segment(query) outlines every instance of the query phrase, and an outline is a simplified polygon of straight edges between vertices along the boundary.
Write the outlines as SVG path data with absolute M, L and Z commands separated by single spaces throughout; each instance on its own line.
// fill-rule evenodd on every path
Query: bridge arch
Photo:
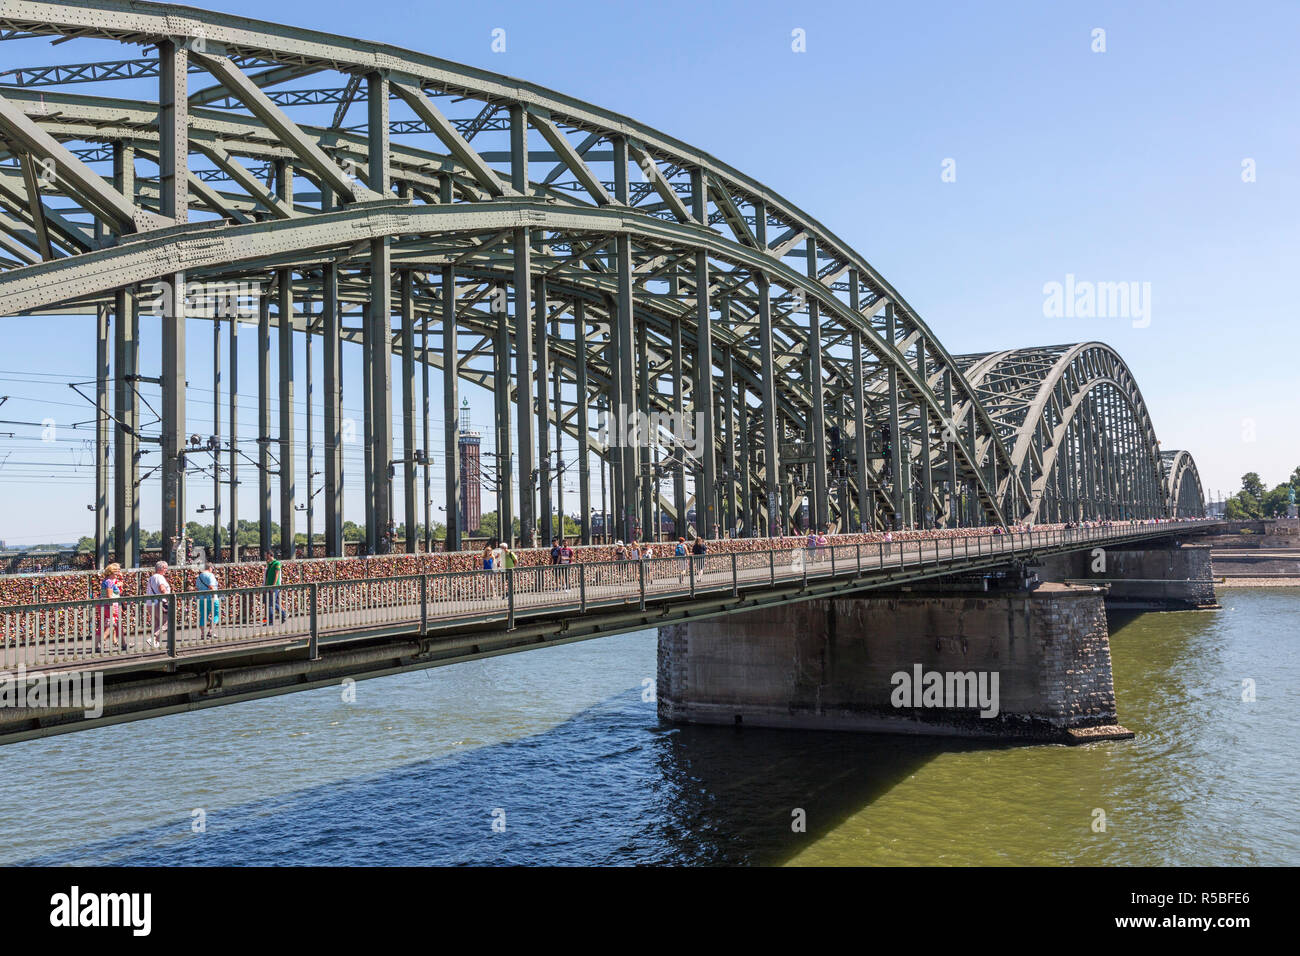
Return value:
M 1147 408 L 1131 371 L 1112 348 L 1099 341 L 958 357 L 1011 448 L 1013 461 L 1032 490 L 1032 503 L 1025 516 L 1034 521 L 1085 520 L 1165 517 L 1168 513 L 1158 441 Z
M 1206 504 L 1198 470 L 1194 460 L 1189 452 L 1182 450 L 1161 452 L 1162 473 L 1169 517 L 1201 517 L 1205 516 Z
M 273 334 L 291 356 L 298 336 L 325 344 L 325 535 L 332 553 L 342 544 L 340 353 L 345 343 L 364 352 L 366 529 L 373 548 L 389 520 L 420 521 L 416 445 L 441 446 L 448 476 L 458 455 L 451 414 L 440 443 L 415 434 L 416 367 L 446 368 L 443 403 L 458 408 L 458 380 L 492 390 L 495 448 L 507 465 L 497 476 L 503 520 L 518 506 L 523 537 L 549 540 L 561 441 L 578 444 L 583 539 L 591 537 L 591 455 L 608 465 L 617 536 L 626 538 L 654 526 L 658 509 L 708 536 L 717 527 L 774 535 L 807 521 L 846 528 L 1003 523 L 1065 513 L 1055 456 L 1096 438 L 1088 423 L 1101 416 L 1131 430 L 1132 474 L 1107 457 L 1115 483 L 1106 510 L 1143 515 L 1157 511 L 1147 464 L 1160 476 L 1144 404 L 1118 356 L 1096 342 L 1065 359 L 1033 396 L 1000 388 L 1009 353 L 987 368 L 951 356 L 918 314 L 866 259 L 790 201 L 730 165 L 642 123 L 526 82 L 386 45 L 178 6 L 123 0 L 0 0 L 0 27 L 10 39 L 112 40 L 157 50 L 156 55 L 118 61 L 9 69 L 0 76 L 0 134 L 0 316 L 80 312 L 102 316 L 100 330 L 129 326 L 158 283 L 247 283 L 254 311 L 229 323 L 254 325 L 264 353 Z M 163 534 L 184 516 L 184 316 L 172 297 L 163 311 Z M 617 444 L 592 421 L 616 412 L 691 417 L 699 434 Z M 113 435 L 118 541 L 140 530 L 131 502 L 138 433 L 126 426 Z M 280 411 L 280 524 L 295 526 L 294 419 Z M 115 421 L 138 422 L 131 377 L 138 341 L 114 343 Z M 259 415 L 270 421 L 269 389 L 291 404 L 293 362 L 261 375 Z M 157 99 L 80 94 L 78 83 L 135 85 L 157 78 Z M 271 525 L 269 438 L 259 443 L 259 520 Z M 1037 409 L 1017 422 L 1010 406 L 1022 400 Z M 447 480 L 446 515 L 456 513 L 455 481 Z M 400 496 L 384 475 L 401 467 Z

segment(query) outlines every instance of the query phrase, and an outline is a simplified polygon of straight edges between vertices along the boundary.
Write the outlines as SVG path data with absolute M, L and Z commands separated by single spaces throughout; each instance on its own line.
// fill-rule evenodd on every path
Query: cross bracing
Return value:
M 417 367 L 445 368 L 443 400 L 456 408 L 458 380 L 494 391 L 495 450 L 510 462 L 497 486 L 503 520 L 517 507 L 525 540 L 551 538 L 551 441 L 579 449 L 583 537 L 590 537 L 592 460 L 608 465 L 616 535 L 646 534 L 667 513 L 680 532 L 778 534 L 808 523 L 845 529 L 1159 515 L 1196 503 L 1169 497 L 1154 434 L 1132 377 L 1114 352 L 1098 343 L 954 358 L 914 310 L 864 258 L 801 209 L 738 170 L 642 123 L 535 85 L 381 44 L 178 6 L 137 2 L 54 3 L 0 0 L 0 29 L 15 37 L 118 40 L 133 56 L 0 71 L 0 315 L 87 311 L 111 341 L 116 424 L 136 422 L 135 390 L 126 386 L 141 343 L 129 333 L 152 289 L 240 281 L 263 291 L 248 325 L 291 357 L 276 370 L 259 367 L 259 513 L 269 528 L 278 483 L 282 525 L 292 528 L 298 490 L 290 464 L 271 473 L 270 445 L 292 462 L 292 353 L 299 339 L 318 339 L 326 355 L 325 446 L 336 449 L 340 415 L 328 380 L 344 347 L 362 349 L 366 374 L 365 524 L 373 546 L 390 520 L 418 524 L 415 460 L 393 461 L 396 428 L 413 448 Z M 183 509 L 185 302 L 173 296 L 163 310 L 163 529 L 177 533 Z M 698 445 L 660 428 L 638 444 L 610 443 L 596 423 L 599 410 L 691 420 Z M 127 540 L 137 527 L 128 465 L 102 500 Z M 326 543 L 341 547 L 341 461 L 326 458 Z M 455 423 L 447 415 L 444 467 L 456 467 Z M 397 514 L 389 468 L 399 473 L 405 514 Z M 447 517 L 455 515 L 456 481 L 448 479 Z

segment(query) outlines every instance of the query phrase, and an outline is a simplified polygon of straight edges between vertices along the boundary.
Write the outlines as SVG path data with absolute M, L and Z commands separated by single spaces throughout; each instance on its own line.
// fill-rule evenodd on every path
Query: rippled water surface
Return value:
M 655 674 L 655 638 L 646 632 L 358 683 L 353 704 L 335 690 L 314 691 L 0 748 L 0 862 L 172 864 L 718 863 L 792 864 L 1300 864 L 1300 654 L 1300 589 L 1222 590 L 1223 610 L 1112 618 L 1112 651 L 1121 720 L 1138 739 L 1079 747 L 989 747 L 945 740 L 661 725 L 644 684 Z M 1255 681 L 1255 702 L 1241 700 L 1247 679 Z M 807 818 L 806 833 L 791 828 L 797 809 Z M 203 810 L 206 832 L 194 833 L 195 810 Z M 1099 809 L 1105 813 L 1105 833 L 1092 829 Z

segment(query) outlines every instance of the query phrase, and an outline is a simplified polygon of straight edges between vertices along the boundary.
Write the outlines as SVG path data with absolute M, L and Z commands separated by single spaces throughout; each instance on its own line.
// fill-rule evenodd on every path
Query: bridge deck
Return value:
M 213 623 L 212 598 L 189 593 L 162 598 L 136 597 L 0 609 L 0 668 L 9 673 L 20 667 L 28 674 L 74 670 L 153 671 L 183 662 L 276 649 L 362 640 L 396 634 L 444 634 L 476 625 L 497 623 L 512 627 L 519 619 L 596 614 L 603 610 L 761 590 L 824 578 L 864 579 L 864 587 L 897 573 L 924 569 L 947 574 L 1041 553 L 1121 543 L 1208 528 L 1204 522 L 1169 522 L 900 542 L 891 545 L 843 544 L 824 548 L 732 553 L 539 567 L 285 585 L 278 589 L 257 588 L 215 592 L 220 607 Z

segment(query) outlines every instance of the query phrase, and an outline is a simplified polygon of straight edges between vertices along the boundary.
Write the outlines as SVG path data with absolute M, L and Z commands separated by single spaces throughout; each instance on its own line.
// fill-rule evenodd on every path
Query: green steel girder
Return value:
M 122 0 L 0 0 L 0 29 L 18 36 L 92 37 L 143 46 L 172 43 L 187 50 L 186 72 L 208 71 L 219 82 L 187 93 L 188 150 L 213 168 L 191 168 L 188 155 L 154 179 L 131 174 L 125 196 L 87 166 L 121 148 L 155 166 L 163 154 L 156 103 L 45 91 L 46 86 L 157 75 L 149 60 L 8 71 L 18 88 L 3 90 L 9 161 L 28 162 L 27 154 L 55 155 L 62 166 L 51 191 L 34 190 L 0 167 L 0 315 L 35 314 L 110 303 L 122 291 L 174 274 L 214 279 L 296 274 L 295 289 L 317 296 L 323 266 L 337 264 L 339 303 L 364 307 L 377 292 L 365 275 L 377 248 L 392 265 L 390 297 L 397 303 L 402 274 L 416 275 L 405 299 L 419 316 L 437 315 L 442 295 L 430 278 L 453 266 L 458 292 L 457 326 L 475 342 L 460 352 L 457 375 L 491 388 L 497 317 L 488 306 L 493 288 L 512 288 L 518 274 L 545 279 L 559 329 L 571 329 L 578 304 L 597 337 L 582 356 L 564 335 L 547 343 L 561 383 L 576 387 L 580 363 L 589 388 L 611 386 L 618 370 L 604 367 L 601 339 L 617 326 L 621 285 L 609 242 L 630 243 L 631 312 L 645 333 L 650 383 L 678 372 L 694 404 L 699 381 L 718 380 L 712 368 L 730 369 L 751 398 L 771 389 L 766 428 L 753 427 L 750 445 L 772 459 L 773 420 L 806 437 L 862 383 L 857 418 L 876 424 L 893 401 L 899 411 L 899 435 L 925 475 L 926 510 L 950 508 L 930 486 L 931 469 L 941 463 L 975 498 L 983 521 L 1034 519 L 1059 443 L 1074 440 L 1070 421 L 1102 381 L 1125 396 L 1152 462 L 1154 435 L 1128 369 L 1094 342 L 1071 357 L 952 357 L 906 301 L 860 256 L 806 213 L 731 166 L 643 124 L 542 87 L 386 45 L 174 5 Z M 405 121 L 372 106 L 367 126 L 340 128 L 349 104 L 368 99 L 367 88 L 416 117 Z M 162 180 L 188 186 L 190 223 L 152 215 L 169 198 L 158 190 Z M 893 510 L 881 467 L 862 460 L 855 484 L 869 482 L 881 513 Z M 579 398 L 560 394 L 545 416 L 566 432 L 576 431 Z M 337 104 L 330 127 L 297 122 L 284 109 Z M 286 166 L 318 191 L 272 190 L 266 172 Z M 277 84 L 309 74 L 324 74 L 320 90 L 274 90 Z M 511 146 L 473 144 L 478 133 L 508 133 Z M 531 236 L 526 272 L 517 271 L 518 236 Z M 674 335 L 691 344 L 697 337 L 708 358 L 674 348 Z M 97 220 L 108 229 L 105 240 L 84 241 Z M 766 384 L 759 355 L 766 347 L 773 374 Z M 645 396 L 649 407 L 671 408 L 670 397 Z M 423 133 L 420 148 L 388 138 Z M 529 129 L 549 147 L 528 153 Z M 547 163 L 544 178 L 533 177 L 527 163 Z M 439 366 L 443 357 L 432 350 L 418 358 Z M 817 362 L 808 362 L 810 343 L 820 343 Z M 728 449 L 715 429 L 714 454 Z M 470 114 L 449 115 L 462 100 Z M 845 442 L 863 441 L 846 426 Z M 859 368 L 851 345 L 864 347 Z

